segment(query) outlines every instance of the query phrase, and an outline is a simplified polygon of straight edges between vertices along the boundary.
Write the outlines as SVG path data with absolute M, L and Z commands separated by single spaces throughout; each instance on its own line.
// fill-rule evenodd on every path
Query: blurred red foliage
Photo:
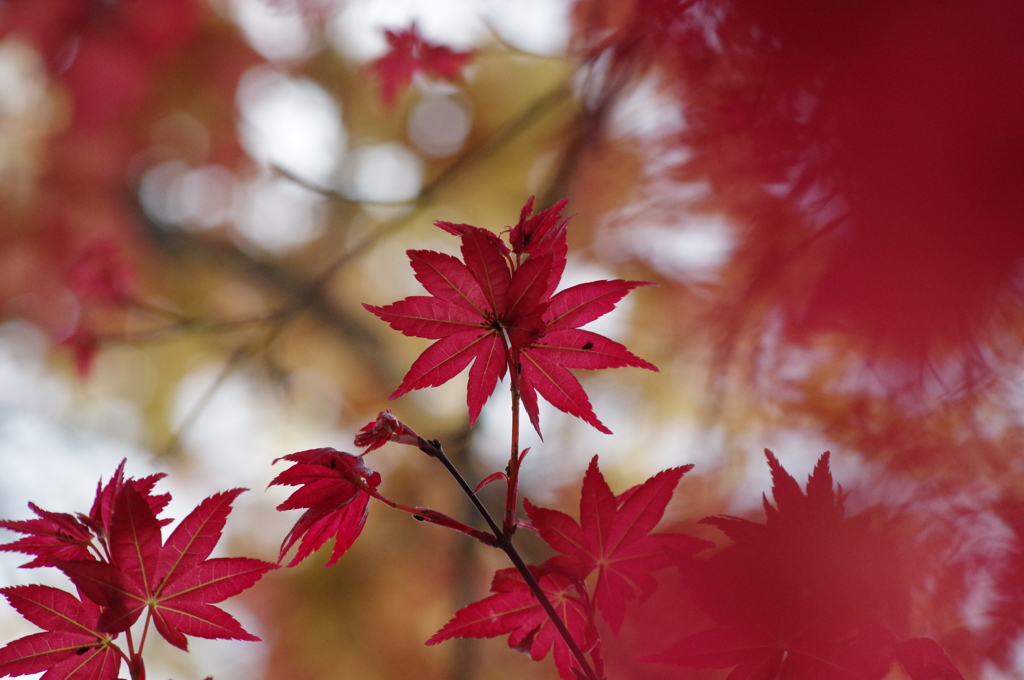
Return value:
M 200 120 L 232 111 L 235 84 L 244 69 L 254 63 L 253 53 L 236 32 L 224 32 L 222 23 L 201 0 L 126 0 L 110 3 L 81 0 L 14 0 L 0 4 L 0 37 L 27 42 L 41 54 L 58 110 L 43 153 L 28 209 L 7 215 L 8 225 L 0 236 L 0 304 L 34 322 L 57 341 L 67 341 L 74 349 L 79 371 L 86 371 L 96 344 L 92 332 L 75 328 L 88 321 L 81 305 L 88 302 L 128 305 L 129 272 L 148 268 L 137 264 L 149 256 L 137 203 L 128 200 L 143 170 L 154 161 L 148 157 L 154 122 L 176 111 L 193 109 Z M 221 154 L 228 147 L 237 159 L 240 150 L 233 124 L 225 128 L 211 125 L 210 155 Z M 117 261 L 99 251 L 108 247 L 95 244 L 117 244 Z M 203 59 L 203 69 L 196 69 L 195 59 Z
M 729 516 L 708 517 L 701 521 L 720 528 L 734 543 L 707 559 L 691 558 L 680 560 L 683 578 L 696 605 L 719 626 L 687 637 L 655 658 L 659 661 L 697 668 L 739 667 L 733 673 L 742 678 L 883 678 L 890 668 L 898 641 L 908 635 L 910 588 L 918 576 L 906 573 L 895 534 L 868 513 L 846 517 L 842 488 L 834 489 L 826 452 L 809 478 L 805 494 L 770 452 L 766 452 L 772 470 L 774 507 L 765 497 L 764 506 L 767 517 L 764 524 Z
M 687 125 L 679 140 L 693 155 L 679 171 L 681 178 L 709 180 L 719 201 L 748 229 L 741 247 L 750 263 L 745 300 L 770 298 L 785 309 L 794 332 L 840 331 L 913 357 L 938 344 L 970 340 L 1006 292 L 1013 293 L 1024 248 L 1024 87 L 1024 6 L 1011 0 L 962 1 L 870 0 L 825 4 L 810 0 L 637 0 L 629 4 L 591 0 L 576 3 L 576 45 L 589 54 L 610 50 L 615 67 L 624 73 L 655 71 L 680 97 Z M 778 220 L 782 204 L 800 217 Z

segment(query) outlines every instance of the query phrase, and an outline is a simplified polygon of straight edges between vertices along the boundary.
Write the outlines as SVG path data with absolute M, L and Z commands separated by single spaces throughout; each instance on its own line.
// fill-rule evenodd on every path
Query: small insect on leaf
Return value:
M 656 367 L 609 338 L 579 328 L 611 312 L 627 293 L 649 282 L 620 280 L 590 281 L 556 292 L 567 260 L 566 220 L 559 216 L 564 200 L 531 218 L 532 198 L 522 209 L 519 224 L 508 232 L 510 249 L 496 233 L 472 225 L 435 221 L 437 227 L 462 239 L 461 258 L 426 250 L 407 250 L 416 278 L 430 295 L 414 295 L 385 306 L 363 305 L 404 335 L 435 340 L 416 360 L 389 399 L 396 399 L 410 391 L 444 384 L 470 366 L 467 399 L 471 427 L 498 383 L 509 370 L 517 379 L 523 407 L 536 431 L 540 433 L 538 398 L 543 398 L 559 410 L 580 418 L 605 434 L 611 432 L 597 418 L 582 386 L 569 369 L 591 370 L 631 366 L 657 371 Z

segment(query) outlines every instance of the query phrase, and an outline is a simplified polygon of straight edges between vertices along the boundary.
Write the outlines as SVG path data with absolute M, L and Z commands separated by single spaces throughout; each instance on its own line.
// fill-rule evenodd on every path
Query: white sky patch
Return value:
M 27 507 L 29 499 L 45 509 L 64 512 L 89 510 L 99 477 L 109 477 L 122 458 L 145 461 L 148 455 L 122 437 L 111 436 L 104 426 L 105 420 L 89 413 L 91 403 L 77 403 L 75 389 L 66 379 L 50 373 L 46 360 L 49 343 L 44 334 L 26 322 L 14 321 L 0 325 L 0 470 L 0 517 L 14 519 L 33 517 Z M 139 417 L 127 402 L 115 402 L 122 416 L 134 421 Z M 24 563 L 28 558 L 2 553 L 0 559 L 6 565 Z M 139 475 L 152 472 L 145 462 L 140 462 Z M 4 583 L 26 582 L 24 576 L 33 572 L 17 572 L 23 576 Z M 11 572 L 4 568 L 4 577 L 11 577 Z
M 695 461 L 683 458 L 683 451 L 675 450 L 655 458 L 648 457 L 649 449 L 636 443 L 650 441 L 651 433 L 643 416 L 643 401 L 636 392 L 628 388 L 628 382 L 614 380 L 623 376 L 601 375 L 602 372 L 578 371 L 578 376 L 591 401 L 596 415 L 614 434 L 606 435 L 582 420 L 558 410 L 539 396 L 540 425 L 545 439 L 541 441 L 523 408 L 520 414 L 520 449 L 530 448 L 521 471 L 522 492 L 533 501 L 542 504 L 551 502 L 562 488 L 578 483 L 593 456 L 598 455 L 601 468 L 626 467 L 635 474 L 637 484 L 662 468 L 654 466 L 670 458 L 669 467 Z M 502 470 L 508 462 L 511 433 L 511 397 L 506 377 L 485 405 L 474 431 L 474 451 L 487 471 Z M 675 443 L 686 449 L 697 440 L 692 437 L 685 441 Z M 623 368 L 616 371 L 637 371 L 643 369 Z M 638 449 L 645 454 L 637 456 Z
M 206 229 L 218 226 L 226 222 L 230 218 L 235 188 L 235 176 L 226 168 L 219 165 L 209 165 L 189 170 L 176 182 L 172 189 L 172 201 L 180 204 L 185 212 L 184 226 L 194 229 Z
M 147 213 L 158 222 L 165 224 L 173 224 L 187 230 L 194 231 L 218 227 L 231 219 L 236 186 L 235 176 L 226 168 L 219 165 L 209 165 L 193 168 L 180 161 L 169 161 L 155 166 L 144 173 L 140 183 L 140 200 Z
M 1024 423 L 1024 370 L 1019 370 L 1015 374 L 1010 372 L 1004 382 L 1004 389 L 1003 400 L 1011 407 L 1016 415 L 1012 423 L 1004 424 L 1004 427 L 1018 427 Z M 990 412 L 985 420 L 991 419 L 992 415 Z
M 388 50 L 383 29 L 405 29 L 414 21 L 425 39 L 460 51 L 484 45 L 492 32 L 516 49 L 540 55 L 561 55 L 566 51 L 570 32 L 568 17 L 572 4 L 570 0 L 454 0 L 350 0 L 335 17 L 331 27 L 331 42 L 338 51 L 353 61 L 363 62 L 378 58 Z
M 302 13 L 297 6 L 282 2 L 272 4 L 266 0 L 232 0 L 231 13 L 253 48 L 270 61 L 293 61 L 309 56 L 313 48 L 311 32 Z
M 651 76 L 640 81 L 617 99 L 611 113 L 609 123 L 609 134 L 613 137 L 624 137 L 657 140 L 679 132 L 685 127 L 679 100 L 659 90 L 657 80 Z
M 351 152 L 341 173 L 342 190 L 353 200 L 382 203 L 395 203 L 412 200 L 418 195 L 422 186 L 424 172 L 422 159 L 406 145 L 396 142 L 386 142 L 356 149 Z
M 17 39 L 7 39 L 0 42 L 0 91 L 4 91 L 4 97 L 0 101 L 0 117 L 19 117 L 27 114 L 38 115 L 41 109 L 50 113 L 46 104 L 45 75 L 37 53 L 29 46 Z
M 721 426 L 706 427 L 694 414 L 680 413 L 668 420 L 640 413 L 634 416 L 637 433 L 637 447 L 645 452 L 644 458 L 632 460 L 631 465 L 642 468 L 648 478 L 661 470 L 682 465 L 695 464 L 693 475 L 704 475 L 716 465 L 724 445 L 725 433 Z
M 461 149 L 472 126 L 472 115 L 468 105 L 452 97 L 435 95 L 425 97 L 419 101 L 410 114 L 407 121 L 407 134 L 411 142 L 420 152 L 429 157 L 440 158 L 452 155 Z
M 570 34 L 569 14 L 572 3 L 568 0 L 517 0 L 513 3 L 506 0 L 490 0 L 485 3 L 488 22 L 504 41 L 523 51 L 544 55 L 557 55 L 564 54 L 568 45 Z
M 0 41 L 0 91 L 3 95 L 0 99 L 0 176 L 6 184 L 6 191 L 10 191 L 34 176 L 39 162 L 37 145 L 42 144 L 55 117 L 55 108 L 47 92 L 47 75 L 42 59 L 36 50 L 16 38 L 7 37 Z
M 300 373 L 292 380 L 295 389 L 289 400 L 281 390 L 275 390 L 257 378 L 235 371 L 216 385 L 224 364 L 207 364 L 185 376 L 178 385 L 171 407 L 171 420 L 178 426 L 203 402 L 201 412 L 181 434 L 182 441 L 190 454 L 185 465 L 176 471 L 177 480 L 189 490 L 180 500 L 186 511 L 209 495 L 228 488 L 243 487 L 250 489 L 239 497 L 226 529 L 227 543 L 232 535 L 251 547 L 252 556 L 267 559 L 275 558 L 281 542 L 300 513 L 281 513 L 274 508 L 295 489 L 267 486 L 289 464 L 285 461 L 272 464 L 275 459 L 300 450 L 327 446 L 349 450 L 353 434 L 336 430 L 333 425 L 342 399 L 333 386 Z
M 410 394 L 410 398 L 415 400 L 420 408 L 432 415 L 439 418 L 465 418 L 467 410 L 468 369 L 465 369 L 444 384 L 437 386 L 413 390 Z
M 58 512 L 88 512 L 92 504 L 97 482 L 108 479 L 123 458 L 129 458 L 129 476 L 143 476 L 156 471 L 148 463 L 147 453 L 101 431 L 82 426 L 75 419 L 75 390 L 65 377 L 51 373 L 47 363 L 49 342 L 44 333 L 26 322 L 10 321 L 0 325 L 0 470 L 0 518 L 18 520 L 36 518 L 27 505 L 30 500 L 43 509 Z M 74 591 L 69 580 L 55 569 L 23 569 L 17 568 L 32 559 L 29 555 L 0 551 L 0 586 L 37 583 Z M 40 631 L 5 604 L 0 607 L 0 641 L 5 642 Z M 16 540 L 20 534 L 0 529 L 0 543 Z
M 539 409 L 541 428 L 549 440 L 543 443 L 533 428 L 524 408 L 520 412 L 520 450 L 531 448 L 524 462 L 522 475 L 531 477 L 530 484 L 540 494 L 549 493 L 568 481 L 572 470 L 585 468 L 586 462 L 571 459 L 568 455 L 545 456 L 544 451 L 552 446 L 551 439 L 557 427 L 558 417 L 572 417 L 561 413 L 540 397 Z M 511 411 L 512 401 L 507 374 L 484 405 L 474 429 L 474 451 L 488 473 L 503 469 L 509 463 L 511 434 Z M 547 484 L 537 484 L 531 471 L 539 469 L 543 470 Z
M 239 193 L 235 223 L 236 231 L 249 242 L 272 254 L 281 255 L 300 247 L 323 234 L 325 227 L 325 200 L 323 196 L 291 181 L 280 177 L 257 177 L 249 182 Z
M 179 205 L 173 198 L 174 194 L 173 188 L 175 183 L 189 170 L 188 165 L 181 161 L 176 160 L 162 163 L 151 168 L 142 175 L 139 187 L 140 202 L 148 215 L 155 220 L 163 224 L 176 224 L 181 222 L 185 216 L 184 206 Z
M 625 256 L 637 257 L 645 261 L 667 277 L 686 282 L 700 283 L 713 281 L 721 267 L 727 263 L 735 247 L 735 236 L 724 218 L 703 217 L 699 219 L 690 219 L 677 226 L 642 224 L 616 230 L 606 239 L 612 243 L 601 244 L 601 251 L 621 260 Z
M 168 644 L 159 635 L 151 635 L 147 642 L 147 649 L 150 645 L 161 647 L 162 674 L 158 675 L 147 665 L 147 673 L 150 677 L 191 678 L 211 678 L 230 680 L 243 680 L 264 677 L 266 665 L 272 646 L 266 642 L 217 639 L 210 640 L 196 637 L 188 637 L 189 650 L 186 654 Z M 268 633 L 262 630 L 258 619 L 232 599 L 213 605 L 225 610 L 238 620 L 244 629 L 265 641 Z
M 246 72 L 241 79 L 237 95 L 237 103 L 242 116 L 240 136 L 244 148 L 256 160 L 265 165 L 278 165 L 318 185 L 327 185 L 344 153 L 347 142 L 347 133 L 343 125 L 341 112 L 335 100 L 314 81 L 303 78 L 292 78 L 271 67 L 259 66 Z
M 744 466 L 733 487 L 737 490 L 730 499 L 729 514 L 741 515 L 752 512 L 756 515 L 762 507 L 762 493 L 772 500 L 772 482 L 770 470 L 764 450 L 768 449 L 772 451 L 782 466 L 804 489 L 808 478 L 823 453 L 831 450 L 830 464 L 833 480 L 848 489 L 854 486 L 856 481 L 864 478 L 865 470 L 861 457 L 854 452 L 844 452 L 836 444 L 812 433 L 794 430 L 779 430 L 771 432 L 752 432 L 744 439 L 750 443 L 744 446 L 747 456 Z

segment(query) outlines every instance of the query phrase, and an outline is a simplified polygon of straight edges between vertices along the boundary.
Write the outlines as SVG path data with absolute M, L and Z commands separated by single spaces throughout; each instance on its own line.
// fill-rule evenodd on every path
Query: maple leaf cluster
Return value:
M 370 497 L 413 514 L 418 519 L 457 530 L 508 553 L 517 567 L 495 572 L 490 595 L 458 611 L 450 621 L 425 642 L 430 646 L 452 638 L 508 637 L 508 645 L 538 661 L 551 654 L 562 680 L 604 677 L 602 634 L 620 637 L 633 604 L 640 605 L 664 585 L 657 572 L 676 569 L 693 604 L 676 603 L 671 625 L 685 626 L 679 612 L 692 605 L 710 624 L 639 661 L 698 669 L 732 669 L 729 680 L 881 680 L 897 666 L 912 680 L 963 680 L 940 645 L 930 638 L 907 638 L 911 618 L 910 585 L 915 577 L 905 567 L 898 535 L 883 513 L 873 509 L 848 517 L 842 487 L 834 488 L 827 452 L 819 460 L 804 491 L 770 451 L 765 451 L 773 478 L 772 503 L 764 497 L 765 523 L 732 516 L 705 517 L 701 522 L 719 528 L 733 543 L 703 558 L 697 554 L 716 547 L 711 542 L 683 533 L 656 532 L 677 485 L 693 465 L 670 468 L 617 495 L 611 490 L 594 456 L 583 478 L 578 518 L 523 500 L 528 519 L 516 525 L 531 530 L 557 554 L 537 566 L 514 559 L 509 536 L 490 523 L 494 535 L 477 531 L 431 509 L 402 506 L 379 495 L 380 476 L 365 466 L 362 457 L 324 447 L 285 456 L 295 464 L 271 483 L 301 487 L 278 509 L 307 509 L 282 544 L 281 560 L 297 541 L 300 548 L 289 566 L 300 563 L 332 537 L 336 542 L 327 566 L 336 562 L 361 534 Z M 442 455 L 437 442 L 426 442 L 392 414 L 385 411 L 356 436 L 368 452 L 389 441 L 418 447 L 429 455 Z
M 617 495 L 611 491 L 594 456 L 584 478 L 579 522 L 562 512 L 524 503 L 531 521 L 525 524 L 561 554 L 528 569 L 581 651 L 589 653 L 598 669 L 601 665 L 598 613 L 616 635 L 624 622 L 627 602 L 652 595 L 656 586 L 652 572 L 672 566 L 672 556 L 691 555 L 713 544 L 684 534 L 651 533 L 662 517 L 678 482 L 693 466 L 676 467 L 660 472 L 647 481 Z M 363 529 L 370 497 L 415 514 L 418 519 L 461 531 L 489 545 L 496 545 L 495 537 L 474 530 L 442 514 L 426 508 L 406 508 L 379 495 L 380 475 L 366 467 L 361 456 L 326 448 L 297 452 L 282 458 L 294 464 L 271 481 L 271 485 L 300 486 L 278 509 L 306 509 L 281 545 L 281 560 L 298 541 L 299 547 L 288 567 L 297 565 L 332 537 L 336 541 L 326 566 L 331 566 L 350 548 Z M 426 642 L 429 646 L 454 637 L 493 637 L 508 634 L 510 646 L 539 661 L 552 651 L 556 665 L 564 680 L 575 680 L 579 666 L 567 643 L 519 569 L 503 569 L 494 574 L 492 595 L 457 612 L 453 619 Z M 369 451 L 387 441 L 417 446 L 424 441 L 387 411 L 356 436 Z M 587 586 L 588 579 L 595 582 L 593 589 Z
M 675 565 L 693 602 L 714 624 L 641 661 L 699 669 L 732 668 L 729 680 L 882 680 L 897 663 L 911 680 L 963 680 L 941 646 L 929 638 L 902 639 L 908 617 L 907 575 L 900 569 L 896 539 L 868 513 L 847 518 L 843 509 L 844 493 L 833 489 L 827 453 L 820 458 L 805 493 L 769 451 L 775 506 L 765 499 L 766 523 L 728 516 L 707 517 L 701 522 L 721 529 L 734 543 L 706 557 L 696 556 L 715 544 L 683 533 L 651 533 L 663 516 L 676 484 L 692 466 L 669 468 L 621 494 L 613 495 L 594 457 L 584 477 L 578 521 L 564 513 L 524 502 L 533 529 L 558 555 L 531 569 L 580 647 L 592 656 L 598 675 L 602 675 L 600 619 L 617 638 L 626 623 L 628 602 L 643 601 L 659 590 L 656 572 Z M 509 646 L 540 660 L 553 647 L 556 665 L 563 680 L 576 680 L 579 666 L 515 570 L 496 572 L 489 596 L 460 610 L 427 644 L 457 637 L 489 638 L 509 634 Z M 662 606 L 676 607 L 676 626 L 683 601 Z
M 145 614 L 145 631 L 151 623 L 170 644 L 187 651 L 187 636 L 215 639 L 259 640 L 227 613 L 214 605 L 248 588 L 278 565 L 251 558 L 211 558 L 235 499 L 245 489 L 234 489 L 209 496 L 184 518 L 164 541 L 160 529 L 172 521 L 158 517 L 172 497 L 153 493 L 154 486 L 165 474 L 157 474 L 138 479 L 124 477 L 124 460 L 107 483 L 99 485 L 89 514 L 55 513 L 30 504 L 36 519 L 0 521 L 0 526 L 26 536 L 1 546 L 0 550 L 27 554 L 34 557 L 22 567 L 55 567 L 68 576 L 77 589 L 78 596 L 50 586 L 30 585 L 0 588 L 0 592 L 19 613 L 45 631 L 17 639 L 0 650 L 0 677 L 46 672 L 46 679 L 79 680 L 116 677 L 122 661 L 127 661 L 133 678 L 146 677 L 141 653 L 146 631 L 135 646 L 129 628 Z M 128 636 L 128 654 L 115 641 L 123 632 Z
M 713 545 L 706 541 L 681 533 L 651 533 L 662 518 L 676 485 L 692 465 L 667 469 L 620 494 L 614 495 L 600 470 L 596 455 L 587 469 L 582 486 L 579 521 L 562 512 L 524 502 L 533 530 L 559 554 L 531 569 L 582 650 L 589 653 L 601 673 L 600 638 L 595 619 L 598 613 L 616 636 L 623 625 L 627 602 L 652 595 L 656 588 L 653 572 L 673 565 L 669 555 L 692 555 Z M 529 654 L 535 660 L 543 658 L 553 647 L 556 666 L 564 680 L 576 680 L 577 663 L 519 574 L 512 570 L 497 571 L 491 587 L 492 595 L 457 612 L 453 619 L 427 641 L 428 646 L 455 637 L 493 637 L 509 633 L 509 646 Z M 588 580 L 594 581 L 593 591 L 588 586 Z
M 535 429 L 540 433 L 538 394 L 562 411 L 580 418 L 606 434 L 611 432 L 597 417 L 582 386 L 568 369 L 597 369 L 631 366 L 657 371 L 656 367 L 606 337 L 578 328 L 610 312 L 629 291 L 649 283 L 623 280 L 590 281 L 556 293 L 567 259 L 566 227 L 569 220 L 560 216 L 565 200 L 531 217 L 533 197 L 523 207 L 518 223 L 507 230 L 509 245 L 493 232 L 473 225 L 435 221 L 437 227 L 461 238 L 461 258 L 428 250 L 407 250 L 416 278 L 431 295 L 410 297 L 383 307 L 364 304 L 365 308 L 405 335 L 438 340 L 419 356 L 389 400 L 415 389 L 444 384 L 471 364 L 468 387 L 469 422 L 472 426 L 499 381 L 510 371 L 513 393 L 518 393 Z

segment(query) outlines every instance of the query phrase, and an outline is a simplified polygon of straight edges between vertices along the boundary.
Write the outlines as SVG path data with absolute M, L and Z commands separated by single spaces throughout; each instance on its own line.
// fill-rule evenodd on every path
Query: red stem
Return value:
M 144 661 L 141 654 L 132 657 L 129 661 L 129 669 L 132 680 L 146 680 L 146 675 Z
M 503 532 L 506 537 L 511 537 L 516 529 L 517 520 L 516 516 L 518 504 L 519 452 L 519 417 L 520 395 L 518 388 L 518 375 L 513 379 L 512 398 L 512 419 L 511 452 L 508 468 L 508 477 L 505 508 L 503 523 Z

